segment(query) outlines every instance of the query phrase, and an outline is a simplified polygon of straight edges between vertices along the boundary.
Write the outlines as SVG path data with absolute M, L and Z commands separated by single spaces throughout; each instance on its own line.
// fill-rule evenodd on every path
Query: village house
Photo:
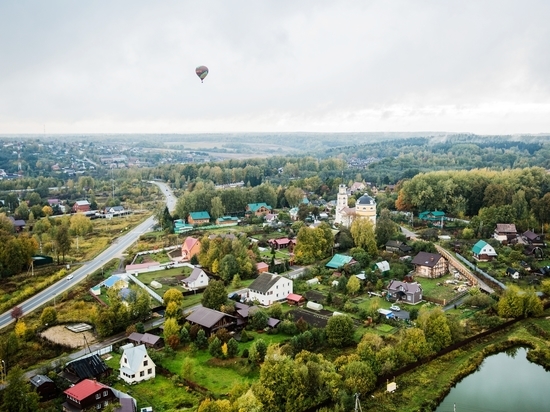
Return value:
M 480 239 L 472 248 L 473 257 L 479 261 L 490 261 L 494 259 L 497 255 L 497 254 L 494 248 L 486 242 Z
M 152 334 L 148 333 L 144 333 L 132 332 L 128 337 L 128 341 L 136 346 L 144 344 L 147 348 L 154 349 L 158 350 L 164 347 L 164 342 L 162 337 Z
M 234 226 L 238 225 L 239 221 L 240 220 L 236 217 L 228 216 L 224 216 L 216 219 L 215 224 L 219 226 Z
M 263 202 L 261 203 L 255 203 L 247 204 L 245 214 L 248 215 L 253 215 L 257 217 L 264 216 L 272 212 L 272 207 Z
M 75 384 L 85 379 L 101 379 L 110 375 L 112 370 L 105 363 L 98 354 L 91 354 L 91 355 L 77 359 L 66 364 L 65 369 L 59 374 L 64 378 L 73 384 Z
M 204 330 L 207 336 L 209 336 L 218 330 L 223 328 L 229 331 L 233 330 L 237 325 L 237 317 L 205 307 L 199 307 L 186 317 L 186 321 L 193 325 L 198 325 Z
M 301 295 L 292 293 L 287 296 L 287 304 L 293 306 L 303 306 L 306 302 L 306 298 Z
M 349 190 L 350 194 L 353 195 L 357 192 L 364 192 L 366 189 L 366 185 L 362 182 L 354 182 L 351 186 Z
M 150 379 L 155 377 L 156 369 L 156 365 L 151 359 L 144 344 L 142 345 L 126 348 L 123 353 L 120 360 L 120 372 L 119 377 L 129 384 L 135 383 Z
M 493 237 L 501 243 L 506 244 L 512 243 L 516 241 L 517 235 L 517 230 L 515 224 L 497 224 L 494 233 Z
M 210 222 L 210 216 L 208 212 L 206 211 L 201 211 L 197 212 L 190 212 L 188 218 L 188 223 L 194 225 L 205 224 Z
M 259 262 L 256 264 L 257 272 L 260 274 L 268 271 L 269 270 L 269 266 L 267 263 L 263 262 Z
M 268 306 L 275 302 L 285 300 L 289 294 L 293 293 L 293 281 L 289 279 L 267 272 L 263 272 L 249 285 L 248 299 L 252 301 L 258 301 L 261 305 Z
M 72 212 L 77 213 L 81 212 L 81 213 L 90 211 L 91 209 L 91 204 L 86 200 L 78 200 L 80 201 L 76 201 L 72 208 Z
M 29 381 L 33 389 L 39 396 L 41 401 L 49 400 L 55 398 L 58 394 L 58 389 L 54 382 L 47 376 L 39 374 L 30 378 Z
M 127 276 L 125 275 L 111 275 L 111 276 L 99 284 L 102 286 L 108 289 L 112 288 L 116 290 L 127 288 L 129 284 L 128 283 Z
M 125 213 L 125 209 L 124 207 L 119 205 L 120 206 L 113 206 L 107 207 L 104 209 L 104 213 L 116 216 L 121 215 Z
M 522 235 L 522 239 L 527 243 L 532 246 L 545 247 L 545 236 L 542 234 L 537 234 L 532 231 L 528 230 L 529 231 L 525 231 Z
M 418 216 L 420 220 L 431 222 L 436 225 L 440 225 L 442 226 L 444 221 L 446 220 L 445 212 L 436 210 L 434 211 L 428 211 L 420 212 Z
M 415 266 L 415 274 L 421 277 L 432 278 L 437 278 L 442 276 L 448 271 L 448 267 L 447 262 L 440 254 L 434 253 L 423 252 L 419 252 L 414 258 L 411 263 Z
M 205 272 L 201 268 L 195 267 L 191 273 L 188 277 L 182 280 L 183 286 L 184 287 L 189 290 L 195 290 L 205 288 L 207 287 L 209 282 L 209 278 Z
M 107 407 L 110 403 L 118 400 L 113 391 L 110 387 L 92 379 L 86 379 L 64 391 L 67 400 L 62 404 L 63 412 L 74 412 L 88 410 L 101 410 Z
M 284 237 L 286 238 L 273 239 L 269 239 L 268 242 L 271 247 L 276 250 L 284 249 L 288 249 L 292 251 L 296 243 L 295 239 L 291 239 Z
M 190 236 L 185 239 L 182 245 L 181 250 L 181 261 L 190 261 L 193 256 L 197 255 L 200 251 L 201 244 L 199 239 Z
M 422 295 L 423 291 L 421 286 L 418 282 L 410 283 L 406 283 L 401 281 L 395 280 L 391 280 L 387 288 L 388 298 L 392 301 L 403 301 L 410 304 L 414 304 L 419 303 L 422 299 Z
M 278 216 L 277 214 L 269 213 L 265 215 L 265 221 L 267 224 L 272 226 L 276 224 L 278 220 Z
M 356 263 L 356 261 L 350 256 L 339 254 L 335 254 L 332 258 L 326 265 L 326 267 L 334 269 L 339 269 L 344 266 L 350 264 L 348 265 L 352 265 Z
M 389 240 L 385 245 L 385 250 L 388 252 L 403 254 L 407 254 L 411 252 L 412 248 L 403 242 L 396 240 Z

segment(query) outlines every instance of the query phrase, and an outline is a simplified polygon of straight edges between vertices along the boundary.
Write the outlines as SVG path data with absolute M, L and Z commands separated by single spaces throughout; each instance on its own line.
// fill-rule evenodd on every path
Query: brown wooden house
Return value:
M 237 317 L 218 311 L 204 307 L 199 307 L 187 316 L 186 320 L 191 324 L 199 325 L 205 331 L 208 336 L 223 328 L 230 330 L 234 329 L 237 325 Z
M 64 391 L 66 399 L 62 406 L 64 412 L 74 412 L 88 410 L 102 410 L 108 406 L 109 404 L 118 400 L 110 387 L 92 379 L 86 379 Z
M 164 347 L 164 341 L 162 337 L 152 334 L 148 333 L 144 333 L 132 332 L 128 337 L 128 341 L 132 343 L 136 346 L 143 344 L 148 348 L 155 349 L 160 349 Z
M 85 379 L 100 379 L 110 375 L 112 371 L 105 363 L 96 353 L 91 355 L 75 360 L 67 364 L 60 375 L 71 383 L 75 384 Z
M 57 397 L 59 391 L 57 387 L 53 381 L 47 376 L 38 374 L 30 378 L 29 383 L 30 381 L 31 386 L 39 396 L 41 401 L 45 401 Z

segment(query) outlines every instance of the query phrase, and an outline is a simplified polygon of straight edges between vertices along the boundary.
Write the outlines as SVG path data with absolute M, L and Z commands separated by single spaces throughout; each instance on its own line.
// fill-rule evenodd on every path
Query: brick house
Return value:
M 443 276 L 448 270 L 448 265 L 446 260 L 440 254 L 434 253 L 423 252 L 419 252 L 414 258 L 411 263 L 415 266 L 415 273 L 417 276 L 429 278 L 437 278 Z
M 182 245 L 181 252 L 182 257 L 181 260 L 184 261 L 189 261 L 194 256 L 200 252 L 201 243 L 199 239 L 188 236 L 185 240 Z
M 91 204 L 86 200 L 79 200 L 81 201 L 76 201 L 72 208 L 72 212 L 76 213 L 81 212 L 87 212 L 91 210 Z
M 209 223 L 210 221 L 210 216 L 208 212 L 206 211 L 200 211 L 198 212 L 193 212 L 189 213 L 188 220 L 188 224 L 194 224 L 192 225 Z
M 248 215 L 254 215 L 257 217 L 263 216 L 268 214 L 272 212 L 272 207 L 268 205 L 265 203 L 251 203 L 246 206 L 246 210 L 245 214 Z

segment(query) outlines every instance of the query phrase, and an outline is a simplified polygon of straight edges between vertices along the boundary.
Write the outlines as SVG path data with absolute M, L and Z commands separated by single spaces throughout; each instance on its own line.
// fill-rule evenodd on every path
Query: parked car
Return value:
M 401 310 L 400 307 L 394 304 L 390 306 L 390 310 L 394 311 L 398 311 L 397 312 Z

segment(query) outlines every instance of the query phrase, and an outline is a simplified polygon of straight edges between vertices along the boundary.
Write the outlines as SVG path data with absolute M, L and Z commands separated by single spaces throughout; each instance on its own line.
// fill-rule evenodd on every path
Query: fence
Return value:
M 128 274 L 128 278 L 147 292 L 151 297 L 160 303 L 163 304 L 163 298 L 147 286 L 142 282 L 138 280 L 134 275 Z
M 494 285 L 498 286 L 503 290 L 507 289 L 507 286 L 482 270 L 480 269 L 475 265 L 470 262 L 464 257 L 457 253 L 456 252 L 456 257 L 476 272 L 482 275 L 485 279 L 485 280 Z

